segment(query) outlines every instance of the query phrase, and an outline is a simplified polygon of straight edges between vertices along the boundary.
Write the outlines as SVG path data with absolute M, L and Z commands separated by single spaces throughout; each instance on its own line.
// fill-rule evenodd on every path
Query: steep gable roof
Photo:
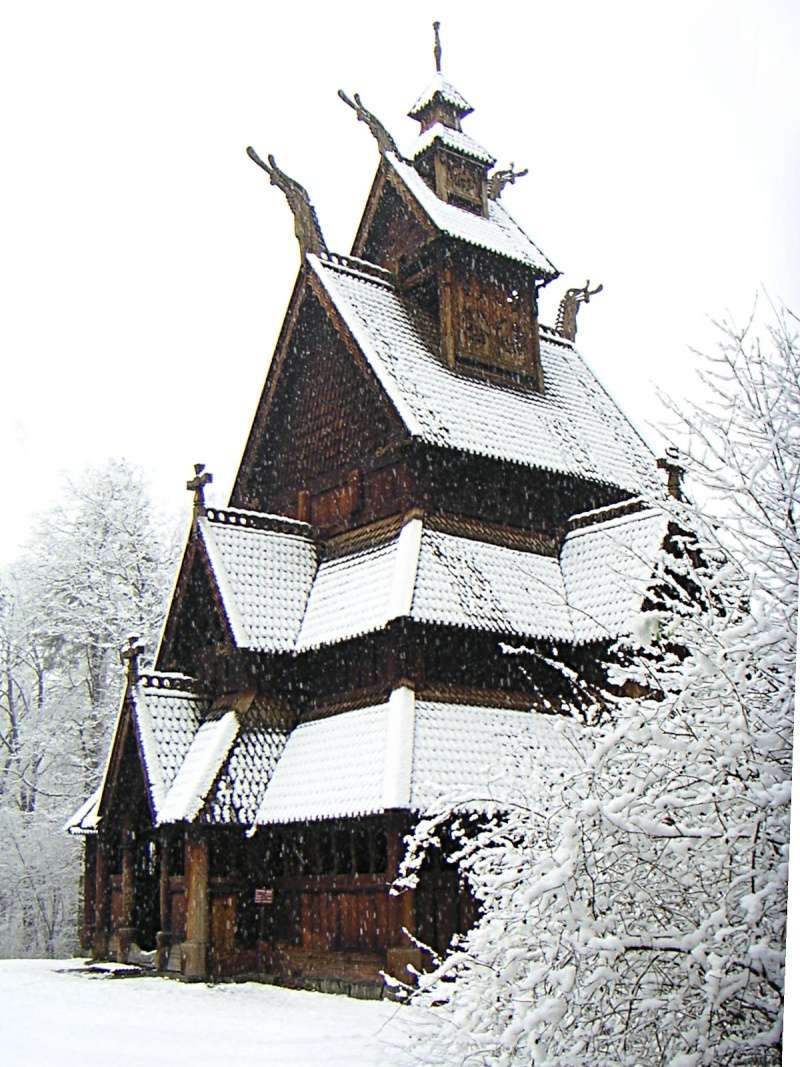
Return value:
M 541 393 L 505 382 L 483 380 L 447 366 L 438 353 L 438 327 L 435 320 L 395 287 L 388 275 L 378 279 L 329 258 L 310 256 L 309 263 L 412 435 L 436 445 L 610 484 L 637 493 L 654 481 L 654 461 L 648 448 L 593 375 L 572 344 L 543 335 L 540 350 L 545 389 Z
M 463 242 L 468 245 L 494 253 L 532 269 L 541 276 L 553 279 L 560 273 L 549 259 L 527 235 L 498 201 L 489 199 L 487 218 L 439 198 L 411 165 L 390 154 L 385 157 L 390 179 L 395 187 L 412 198 L 439 233 Z M 486 156 L 485 150 L 467 137 L 471 155 Z M 468 136 L 448 130 L 450 138 Z

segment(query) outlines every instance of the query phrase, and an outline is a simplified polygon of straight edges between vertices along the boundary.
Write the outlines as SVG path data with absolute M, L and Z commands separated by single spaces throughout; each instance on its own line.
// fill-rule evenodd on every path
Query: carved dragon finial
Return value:
M 304 187 L 290 177 L 277 166 L 273 155 L 268 155 L 268 164 L 261 160 L 253 148 L 248 146 L 246 150 L 249 157 L 270 176 L 270 184 L 280 187 L 294 215 L 295 225 L 295 233 L 299 243 L 302 255 L 309 253 L 319 254 L 328 252 L 316 212 Z
M 489 176 L 487 193 L 490 200 L 498 200 L 502 192 L 506 185 L 515 183 L 517 179 L 525 176 L 529 173 L 527 168 L 516 172 L 512 161 L 510 168 L 497 171 Z
M 434 39 L 434 55 L 436 71 L 437 73 L 441 73 L 441 66 L 442 52 L 440 36 L 440 21 L 433 21 Z
M 575 341 L 577 333 L 577 314 L 581 304 L 589 302 L 591 297 L 602 291 L 604 285 L 600 284 L 590 291 L 590 283 L 587 279 L 586 285 L 581 288 L 571 288 L 567 290 L 559 305 L 556 324 L 556 332 L 570 341 Z
M 392 153 L 400 159 L 403 159 L 393 138 L 381 121 L 363 105 L 359 94 L 355 93 L 352 101 L 342 90 L 338 90 L 338 97 L 355 111 L 359 120 L 365 123 L 376 142 L 382 155 Z

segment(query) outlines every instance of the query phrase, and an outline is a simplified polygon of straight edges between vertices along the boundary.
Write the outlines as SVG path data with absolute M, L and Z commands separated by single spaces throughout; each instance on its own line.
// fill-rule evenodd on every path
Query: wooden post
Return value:
M 81 882 L 81 924 L 79 932 L 79 944 L 82 952 L 92 952 L 95 923 L 96 908 L 95 899 L 96 877 L 97 838 L 94 834 L 84 838 L 84 853 L 83 872 Z
M 416 894 L 414 890 L 408 889 L 399 895 L 390 898 L 389 917 L 389 929 L 385 932 L 386 954 L 386 969 L 388 973 L 402 981 L 408 981 L 410 976 L 408 970 L 409 965 L 419 970 L 422 964 L 422 957 L 405 932 L 416 934 Z M 407 829 L 407 816 L 405 812 L 398 811 L 387 813 L 387 879 L 390 884 L 396 878 L 405 850 L 403 839 Z
M 95 859 L 95 919 L 93 945 L 93 955 L 95 959 L 106 959 L 108 955 L 108 939 L 109 935 L 108 926 L 109 903 L 108 894 L 108 868 L 107 845 L 102 836 L 98 834 Z
M 122 899 L 122 907 L 120 927 L 117 932 L 119 945 L 118 962 L 127 962 L 129 952 L 131 945 L 137 939 L 137 933 L 134 922 L 135 880 L 134 861 L 135 857 L 134 852 L 135 844 L 133 834 L 128 826 L 123 828 L 121 848 L 122 852 L 122 877 L 121 881 Z
M 156 968 L 160 971 L 166 970 L 168 962 L 171 943 L 171 935 L 169 849 L 169 837 L 166 831 L 161 834 L 159 841 L 159 929 L 156 935 Z
M 186 848 L 186 907 L 187 939 L 182 946 L 183 966 L 183 976 L 189 979 L 201 980 L 206 978 L 208 970 L 209 924 L 209 896 L 208 889 L 209 867 L 208 839 L 198 830 L 192 829 L 187 833 Z

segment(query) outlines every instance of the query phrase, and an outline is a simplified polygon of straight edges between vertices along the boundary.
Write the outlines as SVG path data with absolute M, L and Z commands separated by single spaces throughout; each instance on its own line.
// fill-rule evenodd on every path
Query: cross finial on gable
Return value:
M 194 492 L 194 508 L 196 513 L 205 508 L 205 504 L 204 493 L 206 485 L 213 482 L 213 475 L 205 469 L 205 464 L 200 463 L 194 465 L 195 477 L 186 482 L 186 489 Z
M 440 36 L 440 23 L 438 20 L 433 22 L 434 38 L 434 55 L 436 70 L 437 73 L 441 73 L 441 64 L 442 52 Z
M 131 634 L 127 639 L 127 644 L 120 649 L 120 661 L 123 665 L 127 664 L 127 671 L 128 679 L 130 684 L 135 684 L 139 677 L 139 657 L 144 653 L 144 646 L 137 634 Z

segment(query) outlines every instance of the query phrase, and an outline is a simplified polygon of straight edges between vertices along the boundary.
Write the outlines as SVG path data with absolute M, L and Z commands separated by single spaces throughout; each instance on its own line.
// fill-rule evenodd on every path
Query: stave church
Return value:
M 440 951 L 475 919 L 475 904 L 446 855 L 430 854 L 415 889 L 391 893 L 409 830 L 425 811 L 443 801 L 502 803 L 503 753 L 522 746 L 534 753 L 543 774 L 565 773 L 576 759 L 559 725 L 569 707 L 598 683 L 606 651 L 628 626 L 667 528 L 662 513 L 641 500 L 661 479 L 651 452 L 584 362 L 576 346 L 578 312 L 600 288 L 567 288 L 552 326 L 539 321 L 540 293 L 561 274 L 505 207 L 503 194 L 525 173 L 502 167 L 463 127 L 473 107 L 443 73 L 437 23 L 432 80 L 409 110 L 420 132 L 406 152 L 357 94 L 341 101 L 375 140 L 378 168 L 349 255 L 330 250 L 308 192 L 270 157 L 247 152 L 293 211 L 301 264 L 227 507 L 209 506 L 204 493 L 211 474 L 195 467 L 192 521 L 152 670 L 134 638 L 124 651 L 127 679 L 102 782 L 68 825 L 85 843 L 82 945 L 95 959 L 137 962 L 191 981 L 241 975 L 365 996 L 380 995 L 383 973 L 401 977 L 424 964 L 419 942 Z

